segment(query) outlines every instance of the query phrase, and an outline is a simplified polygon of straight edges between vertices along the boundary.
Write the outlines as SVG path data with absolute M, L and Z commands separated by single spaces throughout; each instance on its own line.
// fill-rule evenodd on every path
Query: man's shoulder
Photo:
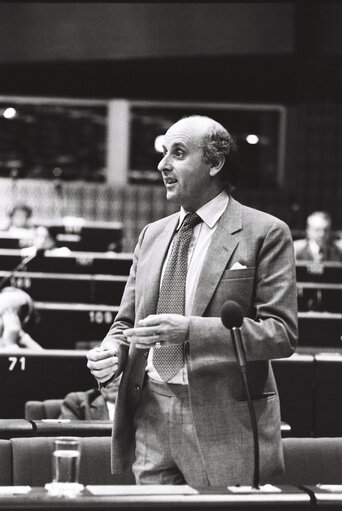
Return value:
M 237 201 L 235 201 L 239 206 L 241 208 L 243 221 L 253 226 L 261 228 L 268 230 L 273 226 L 277 226 L 285 230 L 289 230 L 289 227 L 286 222 L 275 216 L 271 214 L 255 208 L 242 204 Z
M 90 402 L 97 398 L 100 393 L 99 389 L 91 389 L 84 391 L 79 391 L 71 392 L 66 395 L 65 400 L 74 401 L 81 403 L 87 401 L 85 402 Z

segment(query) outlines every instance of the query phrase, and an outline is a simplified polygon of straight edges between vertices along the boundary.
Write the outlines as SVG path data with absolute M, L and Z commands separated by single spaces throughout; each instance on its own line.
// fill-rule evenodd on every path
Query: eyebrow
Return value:
M 178 147 L 179 147 L 183 149 L 187 149 L 187 146 L 182 142 L 175 142 L 171 144 L 170 150 L 177 148 Z M 167 150 L 164 144 L 162 145 L 163 149 L 163 150 Z

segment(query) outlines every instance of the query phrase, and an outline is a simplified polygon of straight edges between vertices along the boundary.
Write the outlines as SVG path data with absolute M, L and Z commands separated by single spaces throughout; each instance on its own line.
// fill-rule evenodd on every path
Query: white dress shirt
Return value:
M 199 277 L 205 257 L 213 235 L 216 229 L 218 221 L 227 207 L 229 198 L 226 192 L 222 191 L 220 194 L 200 208 L 195 212 L 201 217 L 202 222 L 194 227 L 188 254 L 188 268 L 185 293 L 185 316 L 191 316 L 193 300 Z M 162 380 L 159 374 L 155 369 L 153 365 L 153 347 L 149 353 L 146 370 L 149 377 L 157 381 L 161 382 Z M 184 384 L 188 384 L 187 369 L 185 364 L 179 371 L 168 383 Z M 178 231 L 188 211 L 181 207 L 177 229 Z M 162 281 L 166 266 L 171 253 L 172 243 L 171 243 L 163 266 L 161 280 Z

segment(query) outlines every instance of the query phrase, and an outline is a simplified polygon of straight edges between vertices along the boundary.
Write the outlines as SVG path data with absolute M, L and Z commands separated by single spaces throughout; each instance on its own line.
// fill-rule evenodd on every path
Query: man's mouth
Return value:
M 170 186 L 178 182 L 177 181 L 177 180 L 173 178 L 169 177 L 164 179 L 164 182 L 166 186 Z

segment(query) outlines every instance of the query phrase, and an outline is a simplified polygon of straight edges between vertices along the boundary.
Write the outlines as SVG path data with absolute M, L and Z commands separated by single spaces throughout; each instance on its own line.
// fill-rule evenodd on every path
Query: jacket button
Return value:
M 134 387 L 137 392 L 139 392 L 141 388 L 142 387 L 138 384 L 136 384 L 135 387 Z

